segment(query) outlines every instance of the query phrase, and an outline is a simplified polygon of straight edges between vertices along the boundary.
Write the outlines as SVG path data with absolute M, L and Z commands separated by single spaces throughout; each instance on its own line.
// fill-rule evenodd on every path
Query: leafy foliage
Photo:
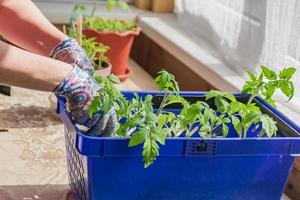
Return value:
M 125 99 L 119 91 L 114 87 L 114 83 L 117 82 L 117 78 L 113 76 L 106 78 L 97 77 L 96 80 L 103 86 L 98 97 L 95 98 L 89 108 L 89 115 L 91 116 L 100 109 L 106 112 L 113 108 L 117 111 L 119 119 L 122 123 L 115 134 L 120 137 L 130 137 L 129 147 L 134 147 L 142 144 L 143 150 L 142 154 L 144 162 L 144 168 L 149 167 L 156 159 L 159 154 L 160 145 L 165 145 L 166 137 L 177 137 L 181 136 L 190 137 L 196 134 L 204 138 L 227 137 L 229 130 L 229 124 L 232 124 L 235 130 L 240 137 L 247 137 L 247 134 L 251 127 L 257 128 L 261 124 L 261 130 L 257 136 L 260 137 L 264 136 L 271 137 L 275 135 L 277 131 L 276 122 L 269 116 L 261 112 L 260 108 L 252 102 L 255 96 L 261 95 L 270 101 L 276 89 L 279 89 L 291 99 L 294 90 L 284 88 L 292 85 L 291 78 L 295 72 L 295 68 L 290 68 L 284 69 L 278 74 L 266 67 L 262 67 L 262 72 L 257 77 L 252 73 L 248 73 L 250 80 L 246 82 L 242 92 L 252 94 L 247 103 L 237 101 L 235 96 L 229 93 L 213 90 L 204 95 L 207 102 L 213 99 L 216 109 L 211 108 L 205 101 L 199 101 L 192 103 L 188 102 L 184 97 L 179 95 L 179 86 L 173 75 L 164 70 L 160 71 L 155 79 L 159 89 L 164 94 L 157 110 L 154 109 L 152 103 L 152 96 L 148 95 L 143 98 L 136 94 L 131 100 Z M 171 104 L 181 104 L 182 108 L 179 114 L 175 114 L 167 109 Z
M 95 70 L 98 70 L 103 68 L 106 67 L 109 62 L 109 58 L 106 55 L 107 51 L 111 48 L 110 47 L 102 43 L 97 42 L 95 38 L 87 38 L 83 35 L 82 43 L 82 47 L 85 51 L 86 53 L 93 65 Z
M 77 29 L 77 25 L 78 27 L 80 22 L 77 20 L 72 23 L 72 28 L 71 26 L 68 30 L 68 36 L 76 39 L 83 49 L 92 63 L 93 66 L 95 70 L 99 70 L 108 66 L 109 60 L 109 59 L 106 54 L 110 48 L 110 47 L 102 43 L 96 41 L 96 38 L 87 38 L 82 32 L 82 30 Z
M 115 32 L 122 33 L 128 31 L 136 31 L 137 27 L 136 23 L 132 22 L 127 22 L 123 20 L 115 19 L 110 19 L 98 17 L 88 17 L 84 19 L 83 24 L 84 28 L 87 28 L 94 29 L 101 32 Z
M 276 89 L 280 89 L 285 96 L 287 96 L 289 101 L 293 96 L 294 94 L 294 86 L 292 81 L 291 80 L 292 76 L 295 74 L 296 70 L 294 67 L 285 68 L 277 74 L 277 73 L 270 69 L 265 66 L 261 66 L 262 71 L 258 77 L 256 77 L 253 73 L 249 72 L 248 73 L 250 80 L 246 82 L 246 83 L 243 88 L 242 92 L 245 93 L 251 94 L 251 97 L 249 98 L 249 102 L 251 102 L 255 96 L 261 96 L 267 101 L 274 106 L 276 106 L 274 99 L 272 98 Z
M 126 1 L 122 0 L 107 0 L 106 3 L 106 8 L 110 11 L 114 9 L 116 7 L 120 7 L 122 9 L 127 10 L 129 7 Z

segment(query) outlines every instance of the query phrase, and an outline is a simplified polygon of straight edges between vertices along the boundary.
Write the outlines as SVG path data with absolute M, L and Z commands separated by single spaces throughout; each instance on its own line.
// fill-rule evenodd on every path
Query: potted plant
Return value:
M 72 180 L 71 187 L 80 199 L 193 199 L 240 199 L 241 196 L 250 199 L 280 199 L 294 160 L 294 156 L 300 155 L 300 127 L 286 117 L 271 105 L 276 105 L 272 97 L 276 89 L 281 90 L 290 100 L 293 96 L 294 88 L 291 80 L 296 68 L 287 68 L 277 73 L 263 66 L 261 73 L 257 76 L 249 72 L 250 80 L 245 83 L 242 94 L 234 94 L 213 90 L 207 93 L 195 92 L 180 92 L 178 85 L 173 75 L 165 71 L 161 71 L 155 81 L 158 85 L 160 92 L 119 92 L 113 84 L 119 81 L 115 76 L 111 75 L 106 78 L 96 76 L 96 81 L 103 85 L 98 97 L 93 100 L 88 110 L 89 116 L 101 109 L 105 113 L 115 108 L 120 121 L 120 126 L 116 134 L 111 137 L 98 137 L 86 135 L 79 130 L 70 120 L 66 111 L 64 102 L 60 102 L 60 115 L 65 124 L 69 171 Z M 140 166 L 142 156 L 146 170 Z
M 205 101 L 197 101 L 194 103 L 190 103 L 184 98 L 180 96 L 178 84 L 173 75 L 163 70 L 155 80 L 159 87 L 159 91 L 163 92 L 161 102 L 156 111 L 152 107 L 152 96 L 147 96 L 143 101 L 137 96 L 129 101 L 125 99 L 117 89 L 114 89 L 113 84 L 117 79 L 112 77 L 104 78 L 95 78 L 99 83 L 106 86 L 99 93 L 100 97 L 107 92 L 113 93 L 109 90 L 115 90 L 115 96 L 103 96 L 103 98 L 96 98 L 92 103 L 89 109 L 89 113 L 91 116 L 100 109 L 107 113 L 112 107 L 117 108 L 120 119 L 128 119 L 124 122 L 123 120 L 117 133 L 121 137 L 131 137 L 129 146 L 135 146 L 144 143 L 143 152 L 145 167 L 150 166 L 159 154 L 158 149 L 158 144 L 164 144 L 166 137 L 179 137 L 183 135 L 190 138 L 196 134 L 203 138 L 210 138 L 227 137 L 230 129 L 229 124 L 230 122 L 239 138 L 271 136 L 276 136 L 277 129 L 276 122 L 268 115 L 263 113 L 254 100 L 256 96 L 262 96 L 270 104 L 275 106 L 275 102 L 272 98 L 276 89 L 280 89 L 290 100 L 294 94 L 294 87 L 291 78 L 297 69 L 291 67 L 283 70 L 278 74 L 266 67 L 262 65 L 262 73 L 256 77 L 253 73 L 248 72 L 250 79 L 244 86 L 242 92 L 249 95 L 246 102 L 239 101 L 235 96 L 230 93 L 212 90 L 205 95 Z M 169 106 L 176 103 L 183 105 L 180 113 L 176 115 L 172 112 L 164 111 Z M 152 147 L 145 145 L 148 138 L 151 142 Z M 214 100 L 214 105 L 210 105 L 206 102 Z M 147 130 L 157 135 L 146 134 Z M 103 104 L 103 102 L 109 102 L 110 107 Z M 155 148 L 158 151 L 152 151 L 151 148 Z
M 105 77 L 111 74 L 112 68 L 112 66 L 107 56 L 106 55 L 107 52 L 110 48 L 107 46 L 101 43 L 98 42 L 97 43 L 95 38 L 87 38 L 84 36 L 82 40 L 82 48 L 84 49 L 88 56 L 94 67 L 95 73 L 96 76 L 100 76 Z
M 83 34 L 85 34 L 87 38 L 95 38 L 97 42 L 104 44 L 110 47 L 109 51 L 107 53 L 108 58 L 112 64 L 112 73 L 116 75 L 120 80 L 124 80 L 132 74 L 131 70 L 128 66 L 128 61 L 134 37 L 140 33 L 141 29 L 136 23 L 117 19 L 108 19 L 94 16 L 96 6 L 94 3 L 91 13 L 87 16 L 85 7 L 82 5 L 78 5 L 74 8 L 73 13 L 73 18 L 83 12 Z M 118 6 L 124 9 L 128 8 L 127 2 L 120 0 L 109 0 L 106 4 L 108 10 L 112 10 L 114 7 Z
M 96 77 L 97 76 L 103 76 L 105 77 L 111 74 L 112 69 L 112 65 L 110 62 L 109 58 L 107 57 L 107 53 L 110 48 L 110 47 L 100 42 L 96 42 L 96 38 L 92 37 L 89 38 L 83 33 L 82 28 L 82 17 L 83 16 L 79 15 L 76 20 L 72 22 L 72 26 L 69 30 L 68 36 L 75 38 L 83 49 L 92 63 L 94 67 Z
M 136 23 L 123 21 L 124 20 L 112 19 L 108 19 L 97 17 L 86 17 L 83 22 L 83 33 L 88 37 L 92 37 L 96 38 L 96 41 L 110 46 L 110 49 L 107 54 L 113 66 L 112 71 L 113 74 L 117 75 L 120 80 L 124 80 L 131 75 L 131 70 L 128 66 L 128 61 L 134 37 L 138 35 L 140 31 L 140 27 Z

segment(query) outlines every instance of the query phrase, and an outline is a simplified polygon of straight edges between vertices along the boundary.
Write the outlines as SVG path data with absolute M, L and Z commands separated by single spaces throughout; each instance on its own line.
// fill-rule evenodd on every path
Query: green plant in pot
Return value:
M 82 44 L 82 48 L 84 49 L 93 65 L 95 70 L 95 75 L 105 77 L 111 74 L 112 68 L 112 66 L 106 54 L 109 49 L 109 47 L 101 43 L 96 42 L 96 39 L 94 38 L 87 38 L 84 36 L 83 35 Z
M 294 86 L 291 80 L 296 71 L 294 67 L 286 68 L 277 73 L 262 65 L 262 71 L 257 77 L 252 73 L 248 72 L 250 80 L 246 82 L 243 88 L 244 100 L 230 93 L 212 90 L 200 98 L 191 102 L 181 95 L 178 84 L 173 75 L 163 70 L 159 74 L 155 80 L 161 93 L 158 97 L 160 99 L 154 110 L 153 103 L 154 95 L 149 95 L 142 97 L 137 94 L 131 99 L 126 99 L 114 85 L 118 80 L 112 75 L 106 78 L 96 77 L 96 81 L 103 85 L 103 89 L 99 91 L 99 98 L 94 99 L 89 108 L 89 115 L 91 116 L 99 110 L 107 112 L 113 108 L 116 110 L 120 121 L 120 126 L 116 133 L 116 137 L 130 138 L 129 147 L 133 147 L 142 145 L 143 149 L 142 153 L 145 167 L 149 167 L 156 159 L 159 155 L 160 146 L 165 144 L 166 138 L 177 137 L 190 137 L 195 136 L 203 138 L 214 138 L 237 137 L 241 139 L 248 137 L 271 137 L 276 136 L 278 129 L 276 122 L 271 115 L 263 112 L 257 104 L 255 99 L 258 95 L 273 105 L 276 103 L 272 98 L 276 90 L 281 90 L 290 100 L 294 94 Z M 172 107 L 176 104 L 181 106 L 179 113 L 172 112 Z
M 116 75 L 120 80 L 124 80 L 131 75 L 131 70 L 128 66 L 128 61 L 135 35 L 136 37 L 140 32 L 140 27 L 136 23 L 132 22 L 128 22 L 124 20 L 118 19 L 110 19 L 99 17 L 94 17 L 95 7 L 94 7 L 90 15 L 84 15 L 83 24 L 83 32 L 87 38 L 95 38 L 97 42 L 102 43 L 110 47 L 110 49 L 107 53 L 108 58 L 112 64 L 112 73 Z M 126 8 L 127 4 L 121 3 L 123 1 L 107 1 L 107 8 L 110 9 L 117 5 L 121 7 Z
M 68 34 L 71 37 L 75 38 L 84 50 L 92 63 L 93 66 L 95 71 L 95 75 L 105 77 L 111 74 L 112 69 L 112 65 L 110 62 L 109 58 L 107 57 L 107 53 L 110 48 L 110 47 L 102 43 L 96 41 L 96 38 L 87 38 L 82 32 L 82 17 L 78 16 L 76 20 L 72 22 L 72 27 L 69 29 Z

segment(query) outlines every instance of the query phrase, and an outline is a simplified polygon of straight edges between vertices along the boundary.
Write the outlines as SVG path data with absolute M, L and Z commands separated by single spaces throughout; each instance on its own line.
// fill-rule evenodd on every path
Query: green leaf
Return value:
M 246 109 L 246 105 L 240 102 L 231 102 L 230 105 L 230 114 L 233 114 L 238 112 L 242 110 L 245 110 Z
M 241 121 L 237 118 L 239 117 L 233 116 L 232 116 L 231 120 L 232 118 L 232 123 L 235 129 L 239 136 L 240 135 L 242 134 L 242 128 Z
M 122 0 L 118 0 L 118 2 L 117 3 L 120 8 L 124 10 L 127 10 L 129 7 L 127 3 L 128 2 L 126 2 Z
M 222 113 L 227 112 L 230 104 L 226 101 L 224 99 L 220 99 L 219 98 L 215 99 L 215 104 L 217 108 L 217 110 L 221 112 Z
M 130 138 L 129 145 L 127 146 L 131 147 L 136 146 L 144 142 L 145 140 L 146 134 L 146 130 L 145 128 L 141 128 L 140 130 L 135 133 L 131 139 Z
M 246 105 L 246 109 L 250 111 L 252 111 L 257 114 L 261 114 L 261 112 L 260 108 L 255 105 L 255 103 L 251 103 L 251 104 Z
M 294 87 L 292 82 L 289 81 L 285 81 L 281 83 L 280 86 L 281 91 L 289 98 L 288 101 L 291 100 L 294 95 Z
M 158 74 L 159 74 L 154 80 L 154 82 L 158 84 L 159 90 L 160 91 L 168 91 L 179 92 L 179 89 L 177 81 L 175 79 L 174 75 L 171 74 L 165 70 L 161 70 Z
M 158 142 L 162 145 L 165 145 L 165 142 L 167 133 L 166 129 L 156 129 L 156 131 L 153 131 L 153 136 L 157 142 Z
M 252 72 L 248 71 L 247 72 L 247 73 L 249 77 L 252 81 L 256 81 L 257 80 L 256 77 Z
M 112 8 L 115 8 L 117 4 L 117 1 L 115 0 L 107 0 L 106 2 L 106 6 L 107 10 L 109 10 L 110 11 L 114 9 Z
M 166 103 L 165 106 L 176 103 L 180 103 L 185 107 L 189 106 L 189 104 L 183 97 L 176 95 L 170 95 L 168 98 Z
M 236 101 L 236 100 L 235 96 L 230 93 L 218 91 L 217 90 L 213 90 L 209 91 L 205 96 L 207 101 L 208 100 L 212 98 L 224 98 L 224 97 L 231 101 Z
M 158 149 L 159 151 L 159 147 L 154 138 L 150 137 L 146 137 L 145 140 L 143 147 L 143 153 L 144 167 L 146 168 L 150 166 L 154 161 L 159 154 Z
M 99 97 L 95 97 L 92 101 L 91 105 L 88 107 L 88 115 L 91 119 L 92 117 L 98 110 L 100 103 Z
M 222 125 L 222 129 L 223 137 L 227 137 L 229 130 L 228 126 L 224 123 Z
M 270 69 L 265 66 L 261 66 L 261 68 L 263 72 L 263 73 L 267 79 L 271 80 L 275 80 L 277 77 L 276 73 Z
M 265 132 L 268 137 L 271 137 L 275 135 L 278 129 L 277 128 L 276 123 L 273 119 L 268 116 L 268 115 L 265 114 L 261 116 L 260 120 L 262 123 L 262 128 Z
M 288 67 L 290 68 L 286 68 L 281 71 L 280 71 L 279 75 L 280 79 L 289 80 L 290 80 L 295 73 L 296 72 L 296 68 L 292 67 Z
M 107 77 L 109 80 L 110 81 L 113 83 L 120 83 L 120 81 L 118 77 L 112 74 Z
M 265 90 L 266 90 L 265 94 L 265 98 L 268 99 L 272 98 L 272 97 L 274 94 L 276 87 L 274 84 L 269 84 L 265 86 Z

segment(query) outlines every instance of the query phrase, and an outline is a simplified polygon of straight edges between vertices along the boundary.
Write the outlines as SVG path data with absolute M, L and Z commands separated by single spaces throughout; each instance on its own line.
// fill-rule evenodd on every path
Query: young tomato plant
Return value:
M 155 79 L 159 89 L 163 94 L 160 103 L 157 108 L 154 108 L 152 101 L 153 96 L 149 95 L 143 98 L 136 94 L 131 100 L 127 100 L 114 85 L 118 81 L 116 77 L 112 75 L 107 78 L 96 77 L 96 81 L 103 86 L 99 93 L 90 106 L 88 112 L 91 117 L 98 109 L 108 113 L 112 109 L 116 110 L 121 123 L 116 133 L 117 137 L 130 137 L 129 147 L 134 147 L 140 145 L 143 147 L 143 152 L 144 168 L 149 167 L 156 159 L 159 154 L 160 145 L 165 145 L 166 137 L 177 137 L 181 136 L 190 137 L 196 134 L 204 138 L 227 137 L 229 130 L 229 124 L 232 124 L 235 130 L 240 137 L 247 137 L 247 133 L 252 127 L 256 128 L 261 124 L 262 128 L 257 137 L 265 136 L 270 137 L 275 135 L 277 131 L 276 123 L 272 118 L 267 115 L 262 113 L 260 109 L 253 101 L 256 96 L 261 96 L 274 105 L 273 95 L 276 89 L 280 89 L 290 100 L 294 93 L 294 88 L 291 79 L 295 72 L 295 68 L 290 68 L 284 69 L 277 74 L 263 65 L 261 74 L 257 77 L 252 73 L 248 73 L 250 78 L 246 83 L 243 89 L 243 93 L 249 94 L 249 100 L 245 103 L 237 100 L 235 96 L 229 93 L 213 90 L 209 92 L 205 95 L 205 101 L 197 101 L 193 103 L 188 102 L 180 93 L 179 86 L 173 75 L 164 70 L 160 71 L 158 75 Z M 168 109 L 171 104 L 181 104 L 181 109 L 179 114 L 175 114 Z M 210 107 L 206 102 L 212 100 L 214 107 Z

